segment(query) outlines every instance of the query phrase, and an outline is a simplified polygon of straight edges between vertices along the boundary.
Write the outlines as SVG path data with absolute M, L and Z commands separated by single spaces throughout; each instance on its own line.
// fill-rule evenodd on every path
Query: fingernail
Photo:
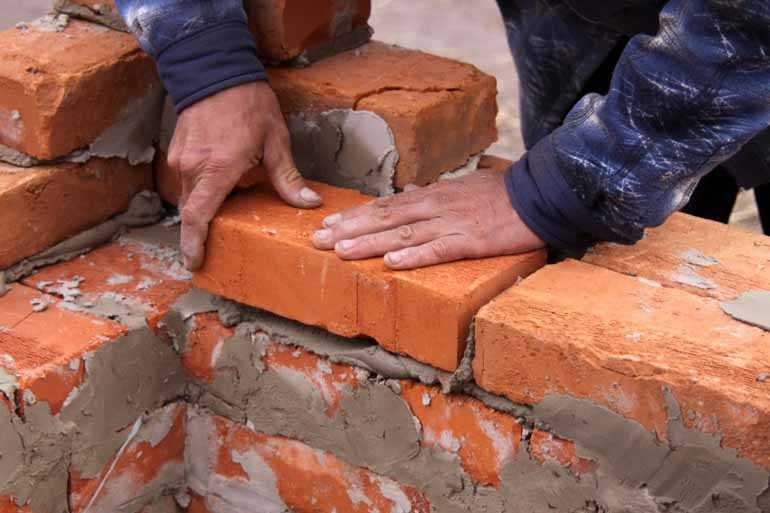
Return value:
M 309 203 L 316 203 L 321 201 L 320 196 L 316 192 L 306 187 L 300 190 L 300 195 L 301 199 Z
M 344 240 L 339 242 L 338 242 L 335 249 L 339 251 L 346 251 L 352 249 L 355 245 L 355 241 L 351 240 Z
M 323 230 L 315 231 L 314 238 L 319 241 L 324 241 L 328 240 L 331 236 L 331 230 L 325 229 Z
M 340 221 L 342 217 L 341 214 L 337 213 L 338 214 L 334 214 L 327 217 L 323 220 L 323 225 L 328 228 L 329 228 L 335 225 Z
M 403 257 L 403 252 L 399 251 L 395 252 L 393 252 L 386 254 L 385 258 L 386 258 L 388 264 L 393 265 L 398 265 L 401 261 Z

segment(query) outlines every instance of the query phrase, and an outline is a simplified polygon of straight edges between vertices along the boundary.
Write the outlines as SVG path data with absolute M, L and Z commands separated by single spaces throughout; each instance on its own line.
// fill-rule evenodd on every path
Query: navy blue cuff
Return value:
M 511 203 L 526 225 L 551 247 L 564 252 L 571 256 L 580 256 L 595 243 L 615 238 L 607 228 L 597 221 L 591 210 L 585 205 L 566 182 L 557 165 L 550 137 L 545 137 L 506 172 L 506 184 Z
M 239 21 L 228 21 L 207 28 L 182 39 L 165 48 L 157 57 L 157 63 L 162 80 L 178 112 L 198 101 L 228 88 L 243 84 L 268 79 L 264 68 L 257 58 L 255 42 L 245 22 Z

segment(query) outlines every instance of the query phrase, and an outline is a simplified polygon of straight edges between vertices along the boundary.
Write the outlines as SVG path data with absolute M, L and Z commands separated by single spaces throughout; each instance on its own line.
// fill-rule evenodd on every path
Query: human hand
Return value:
M 545 243 L 525 225 L 511 204 L 505 186 L 503 172 L 489 170 L 481 170 L 459 179 L 445 181 L 422 188 L 413 187 L 402 193 L 332 215 L 324 219 L 324 228 L 314 233 L 313 244 L 320 249 L 334 249 L 341 258 L 355 260 L 385 255 L 385 264 L 392 269 L 403 270 L 433 265 L 468 258 L 480 258 L 519 253 L 544 247 Z
M 209 224 L 226 198 L 245 173 L 261 163 L 266 170 L 276 191 L 290 205 L 301 208 L 314 208 L 322 203 L 320 196 L 306 186 L 292 159 L 290 137 L 276 97 L 267 83 L 260 82 L 241 85 L 225 90 L 196 103 L 186 109 L 180 114 L 170 148 L 168 161 L 171 168 L 180 173 L 182 183 L 181 208 L 181 250 L 186 267 L 191 270 L 199 268 L 203 262 Z

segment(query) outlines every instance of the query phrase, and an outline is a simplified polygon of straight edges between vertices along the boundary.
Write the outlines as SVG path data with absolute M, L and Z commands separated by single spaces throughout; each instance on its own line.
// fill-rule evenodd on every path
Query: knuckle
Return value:
M 398 230 L 398 234 L 399 238 L 403 241 L 409 241 L 413 239 L 415 235 L 413 226 L 407 225 L 403 225 Z
M 448 243 L 444 240 L 437 240 L 430 244 L 430 250 L 435 258 L 442 260 L 446 260 L 452 256 L 452 251 Z
M 374 210 L 373 217 L 378 221 L 383 223 L 388 221 L 392 218 L 393 214 L 392 208 L 388 205 L 377 205 Z

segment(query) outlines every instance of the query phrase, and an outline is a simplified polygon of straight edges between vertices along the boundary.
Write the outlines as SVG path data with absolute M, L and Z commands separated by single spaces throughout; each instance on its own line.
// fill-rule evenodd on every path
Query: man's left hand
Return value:
M 341 258 L 353 260 L 384 256 L 385 264 L 392 269 L 404 270 L 428 266 L 468 258 L 479 258 L 520 253 L 544 247 L 545 243 L 525 225 L 511 204 L 505 186 L 503 173 L 489 170 L 480 170 L 463 178 L 443 181 L 423 188 L 412 187 L 399 194 L 329 216 L 324 221 L 324 228 L 314 233 L 313 244 L 320 249 L 334 249 Z

